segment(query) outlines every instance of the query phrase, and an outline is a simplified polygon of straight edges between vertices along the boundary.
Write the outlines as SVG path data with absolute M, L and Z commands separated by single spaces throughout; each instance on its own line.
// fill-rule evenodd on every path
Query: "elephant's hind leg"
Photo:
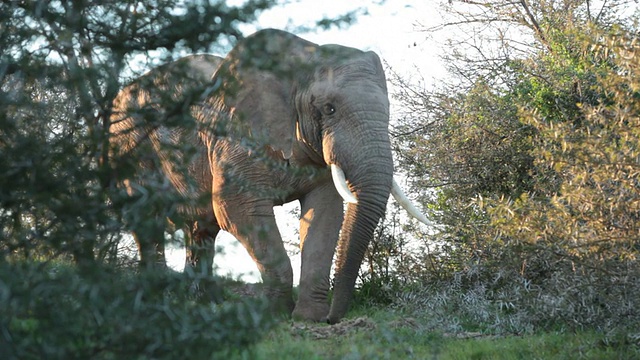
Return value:
M 140 259 L 139 263 L 139 267 L 144 270 L 149 270 L 164 269 L 166 266 L 165 251 L 165 240 L 164 235 L 167 224 L 167 218 L 162 215 L 167 213 L 161 202 L 147 204 L 127 213 L 130 217 L 126 219 L 129 227 L 137 246 Z M 143 188 L 147 180 L 143 178 L 132 180 L 125 180 L 123 185 L 126 187 L 129 196 L 141 196 L 137 188 Z M 152 167 L 147 161 L 140 167 L 146 171 L 151 171 Z
M 186 256 L 185 265 L 185 272 L 194 278 L 190 290 L 195 294 L 197 298 L 218 303 L 223 300 L 222 291 L 220 287 L 213 275 L 213 262 L 215 254 L 215 239 L 220 230 L 220 226 L 215 221 L 195 221 L 184 229 L 185 233 Z
M 215 240 L 220 230 L 220 226 L 215 222 L 194 221 L 185 231 L 186 259 L 185 268 L 190 268 L 192 272 L 209 276 L 213 276 L 213 261 L 215 254 Z
M 139 219 L 133 222 L 131 232 L 137 245 L 140 259 L 139 265 L 142 270 L 152 270 L 163 269 L 166 267 L 165 250 L 165 242 L 164 235 L 167 222 L 166 218 L 160 216 L 153 212 L 146 212 L 141 211 L 144 215 Z
M 261 274 L 265 289 L 265 296 L 271 301 L 273 308 L 279 312 L 283 312 L 289 315 L 294 307 L 292 292 L 293 274 L 291 265 L 275 220 L 272 202 L 267 200 L 246 199 L 246 195 L 236 197 L 231 201 L 221 202 L 215 206 L 215 214 L 222 228 L 229 232 L 241 242 L 255 262 Z

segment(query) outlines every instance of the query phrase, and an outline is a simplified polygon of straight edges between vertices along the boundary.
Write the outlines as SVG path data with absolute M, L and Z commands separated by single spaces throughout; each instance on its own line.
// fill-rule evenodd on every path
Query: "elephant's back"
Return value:
M 169 112 L 175 112 L 175 107 L 181 104 L 199 102 L 198 95 L 204 93 L 214 73 L 222 60 L 219 56 L 207 54 L 197 54 L 184 57 L 151 70 L 122 89 L 114 99 L 109 131 L 112 137 L 112 143 L 116 145 L 119 154 L 127 153 L 147 138 L 154 132 L 171 133 L 181 124 L 172 124 L 172 119 L 168 119 Z
M 207 54 L 198 54 L 184 57 L 173 62 L 155 68 L 123 88 L 114 99 L 109 129 L 110 137 L 112 164 L 130 164 L 165 177 L 171 182 L 175 190 L 185 197 L 194 198 L 211 189 L 211 177 L 205 148 L 198 134 L 198 127 L 193 117 L 197 107 L 209 85 L 213 74 L 221 61 L 219 57 Z M 197 211 L 196 206 L 186 207 L 181 211 L 189 213 Z M 140 179 L 144 179 L 146 175 L 133 175 Z
M 170 64 L 172 66 L 178 68 L 183 65 L 189 71 L 189 75 L 194 78 L 198 78 L 203 81 L 207 81 L 211 80 L 213 75 L 222 61 L 223 59 L 218 56 L 210 54 L 195 54 L 186 56 Z

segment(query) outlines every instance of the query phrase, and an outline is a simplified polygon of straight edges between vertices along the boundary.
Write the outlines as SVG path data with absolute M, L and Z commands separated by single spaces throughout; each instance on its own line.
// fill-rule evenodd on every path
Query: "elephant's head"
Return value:
M 295 103 L 299 129 L 298 136 L 314 152 L 322 155 L 322 162 L 331 167 L 336 187 L 348 204 L 338 242 L 333 299 L 328 320 L 336 323 L 347 311 L 361 263 L 376 226 L 384 215 L 393 180 L 393 163 L 388 132 L 389 116 L 389 103 L 384 72 L 378 56 L 372 52 L 365 52 L 341 46 L 331 45 L 316 48 L 311 60 L 312 68 L 296 92 Z
M 333 301 L 328 318 L 329 322 L 337 322 L 347 311 L 361 263 L 376 226 L 384 214 L 393 182 L 393 162 L 388 132 L 389 116 L 389 103 L 384 72 L 380 60 L 376 54 L 336 45 L 319 46 L 288 33 L 275 30 L 264 30 L 244 39 L 227 58 L 234 60 L 223 63 L 218 72 L 219 76 L 233 80 L 222 85 L 224 93 L 232 94 L 232 99 L 225 101 L 227 106 L 241 115 L 252 136 L 261 139 L 284 158 L 289 159 L 301 152 L 311 165 L 331 167 L 338 190 L 348 203 L 338 242 Z

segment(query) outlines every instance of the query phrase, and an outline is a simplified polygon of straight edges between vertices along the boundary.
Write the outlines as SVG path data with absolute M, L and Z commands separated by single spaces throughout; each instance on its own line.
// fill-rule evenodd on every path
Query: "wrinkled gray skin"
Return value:
M 360 266 L 376 225 L 384 214 L 392 183 L 393 167 L 388 131 L 389 105 L 385 76 L 378 56 L 373 53 L 336 45 L 319 46 L 288 33 L 276 30 L 263 30 L 239 42 L 223 61 L 209 84 L 211 92 L 206 97 L 204 106 L 191 108 L 199 126 L 197 140 L 190 133 L 187 140 L 199 144 L 203 155 L 192 161 L 186 176 L 176 172 L 170 161 L 162 161 L 161 171 L 176 189 L 185 188 L 185 179 L 195 179 L 198 186 L 194 191 L 212 194 L 212 206 L 190 210 L 186 223 L 195 222 L 202 233 L 195 232 L 195 239 L 213 239 L 220 228 L 230 232 L 244 245 L 260 270 L 268 298 L 287 313 L 293 310 L 294 317 L 336 323 L 346 314 Z M 292 269 L 274 218 L 273 206 L 299 199 L 301 205 L 300 232 L 302 265 L 298 301 L 294 304 L 292 294 Z M 343 201 L 333 184 L 328 167 L 333 163 L 345 172 L 350 191 L 357 197 L 357 204 L 350 203 L 344 213 Z M 121 137 L 122 129 L 131 128 L 133 116 L 111 127 L 121 153 L 144 138 L 135 133 Z M 123 110 L 129 105 L 139 107 L 139 99 L 131 99 L 131 91 L 125 88 L 116 101 L 116 108 Z M 337 254 L 332 304 L 328 303 L 331 264 L 336 250 Z M 165 135 L 161 130 L 152 130 L 149 137 L 152 141 Z M 142 250 L 142 259 L 153 258 L 155 250 Z M 156 145 L 151 151 L 163 159 L 168 159 Z
M 163 184 L 168 193 L 186 200 L 179 209 L 171 211 L 173 204 L 166 204 L 165 208 L 147 208 L 140 211 L 143 218 L 131 221 L 133 234 L 139 249 L 142 267 L 165 266 L 164 237 L 166 218 L 157 218 L 159 214 L 174 213 L 169 219 L 184 230 L 187 253 L 185 266 L 193 272 L 212 276 L 212 261 L 214 253 L 214 238 L 220 229 L 215 220 L 210 201 L 203 202 L 198 199 L 207 194 L 211 194 L 212 180 L 206 146 L 199 135 L 191 112 L 197 112 L 204 99 L 203 95 L 222 59 L 213 55 L 202 54 L 188 56 L 152 70 L 123 89 L 117 96 L 114 103 L 110 129 L 112 150 L 111 157 L 117 168 L 123 168 L 127 165 L 142 168 L 142 171 L 135 171 L 135 176 L 123 181 L 129 195 L 147 195 L 141 187 L 156 184 Z M 195 155 L 188 153 L 185 144 L 193 144 Z M 176 127 L 176 123 L 188 123 L 192 126 Z M 144 238 L 138 234 L 148 234 Z M 214 299 L 216 294 L 208 294 Z

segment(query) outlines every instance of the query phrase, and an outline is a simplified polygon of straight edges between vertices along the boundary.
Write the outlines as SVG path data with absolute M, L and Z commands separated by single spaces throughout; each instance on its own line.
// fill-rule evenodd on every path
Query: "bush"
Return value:
M 410 176 L 415 190 L 437 227 L 405 233 L 395 241 L 406 242 L 406 236 L 413 236 L 425 250 L 421 255 L 401 256 L 405 260 L 396 275 L 408 285 L 400 290 L 396 305 L 407 310 L 429 314 L 428 322 L 451 331 L 472 327 L 500 333 L 520 333 L 540 330 L 585 329 L 624 333 L 637 340 L 638 317 L 637 280 L 640 275 L 638 238 L 640 210 L 640 170 L 639 95 L 640 48 L 637 40 L 637 22 L 602 18 L 603 24 L 594 23 L 595 19 L 583 19 L 581 11 L 556 12 L 556 2 L 543 3 L 534 15 L 541 25 L 531 39 L 541 45 L 520 53 L 509 40 L 496 44 L 505 57 L 482 57 L 482 61 L 452 64 L 452 69 L 462 77 L 461 83 L 443 85 L 443 90 L 425 91 L 394 77 L 406 114 L 395 130 L 400 165 Z M 521 10 L 527 3 L 505 3 L 499 9 Z M 499 8 L 483 9 L 481 13 L 487 15 Z M 569 1 L 579 8 L 585 2 Z
M 170 272 L 162 273 L 136 273 L 130 270 L 116 270 L 112 268 L 93 268 L 90 272 L 80 273 L 75 267 L 64 264 L 27 263 L 22 262 L 0 264 L 0 359 L 100 359 L 143 358 L 166 359 L 189 358 L 204 359 L 248 351 L 275 322 L 268 314 L 265 299 L 245 300 L 215 305 L 195 302 L 190 297 L 184 275 Z
M 640 337 L 640 314 L 638 310 L 640 302 L 636 295 L 640 290 L 640 286 L 633 277 L 603 277 L 599 272 L 584 268 L 574 271 L 558 271 L 557 267 L 549 267 L 556 270 L 542 281 L 534 282 L 518 273 L 505 268 L 498 271 L 480 266 L 475 266 L 456 273 L 448 280 L 434 281 L 398 294 L 394 306 L 424 320 L 425 327 L 447 332 L 480 331 L 497 334 L 528 334 L 541 331 L 574 331 L 592 329 L 608 334 L 620 334 L 636 342 Z M 640 271 L 634 264 L 636 277 Z

